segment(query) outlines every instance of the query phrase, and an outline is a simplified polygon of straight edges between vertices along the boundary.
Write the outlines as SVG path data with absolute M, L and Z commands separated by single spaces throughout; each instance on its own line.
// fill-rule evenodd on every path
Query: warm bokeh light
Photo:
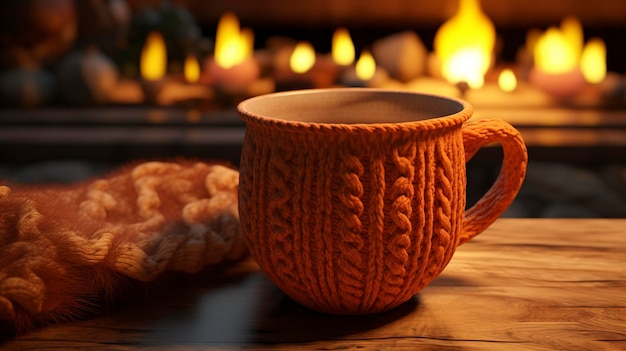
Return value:
M 252 57 L 254 53 L 254 32 L 249 28 L 242 28 L 240 32 L 240 42 L 242 47 L 244 60 L 246 58 Z
M 338 28 L 334 33 L 332 39 L 332 52 L 331 52 L 333 59 L 336 63 L 340 65 L 345 66 L 349 65 L 353 63 L 355 58 L 355 48 L 348 30 L 344 28 Z
M 140 69 L 141 77 L 147 80 L 159 80 L 165 75 L 167 68 L 167 58 L 166 45 L 163 36 L 158 32 L 154 31 L 149 33 L 141 53 L 140 60 Z
M 576 56 L 574 49 L 567 41 L 561 30 L 555 27 L 551 27 L 539 38 L 535 46 L 534 55 L 535 66 L 541 71 L 546 73 L 557 74 L 565 73 L 570 71 L 576 67 L 578 62 L 578 56 Z
M 463 82 L 467 83 L 470 88 L 477 89 L 484 85 L 484 74 L 486 70 L 482 70 L 486 59 L 483 52 L 476 48 L 466 48 L 458 51 L 444 62 L 442 69 L 443 76 L 451 83 L 458 83 Z
M 580 22 L 577 18 L 572 16 L 568 16 L 561 21 L 560 29 L 563 36 L 566 41 L 570 47 L 572 52 L 575 57 L 579 58 L 582 52 L 583 47 L 584 43 L 584 37 L 583 30 L 582 26 Z
M 361 54 L 359 59 L 356 64 L 356 74 L 358 78 L 365 81 L 369 80 L 373 78 L 376 72 L 376 63 L 372 55 L 368 50 L 364 50 Z
M 582 52 L 580 63 L 581 70 L 587 82 L 592 83 L 599 83 L 603 81 L 607 74 L 606 57 L 606 47 L 604 41 L 599 38 L 591 38 L 585 46 Z
M 311 69 L 315 63 L 316 58 L 314 49 L 311 43 L 307 42 L 299 42 L 295 47 L 290 57 L 289 64 L 292 71 L 300 74 L 305 73 Z
M 196 57 L 192 55 L 188 55 L 185 60 L 184 65 L 184 76 L 186 81 L 191 83 L 199 81 L 200 76 L 200 66 L 198 61 Z
M 500 89 L 506 92 L 510 92 L 514 91 L 517 87 L 517 79 L 514 73 L 511 69 L 504 69 L 500 74 L 498 77 L 498 85 Z
M 215 42 L 215 50 L 214 57 L 217 64 L 221 67 L 227 69 L 239 64 L 252 55 L 254 38 L 253 32 L 248 29 L 240 30 L 239 21 L 234 13 L 228 12 L 222 15 L 218 23 Z
M 458 12 L 443 24 L 436 33 L 434 43 L 435 52 L 442 65 L 442 74 L 449 82 L 454 83 L 466 82 L 472 88 L 478 88 L 484 84 L 484 76 L 491 64 L 491 58 L 495 42 L 495 27 L 488 17 L 482 11 L 479 0 L 460 0 Z

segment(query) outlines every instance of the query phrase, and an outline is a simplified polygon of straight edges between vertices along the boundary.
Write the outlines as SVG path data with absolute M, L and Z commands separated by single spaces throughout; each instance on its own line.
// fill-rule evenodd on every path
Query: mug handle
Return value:
M 498 119 L 486 119 L 464 124 L 462 130 L 466 163 L 472 158 L 481 147 L 493 142 L 497 142 L 501 144 L 503 151 L 502 167 L 497 179 L 490 189 L 470 208 L 465 213 L 464 226 L 459 238 L 458 245 L 465 243 L 483 231 L 489 226 L 510 206 L 520 189 L 525 176 L 528 159 L 526 146 L 518 130 L 505 121 Z

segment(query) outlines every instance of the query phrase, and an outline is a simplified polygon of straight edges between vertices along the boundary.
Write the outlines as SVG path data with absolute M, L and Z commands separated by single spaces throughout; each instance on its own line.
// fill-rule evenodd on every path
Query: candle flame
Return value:
M 599 38 L 592 38 L 585 46 L 582 52 L 580 65 L 583 74 L 587 82 L 592 83 L 599 83 L 603 81 L 607 73 L 606 60 L 606 47 L 604 41 Z
M 583 49 L 584 41 L 584 36 L 582 26 L 580 22 L 577 18 L 572 16 L 569 16 L 564 18 L 561 22 L 560 29 L 563 36 L 570 47 L 574 56 L 578 58 L 581 54 Z
M 140 72 L 143 79 L 150 80 L 159 80 L 165 75 L 167 67 L 167 55 L 165 42 L 163 36 L 158 32 L 154 31 L 149 33 L 141 53 L 140 60 Z
M 571 71 L 578 66 L 584 42 L 583 31 L 580 23 L 575 17 L 567 17 L 562 22 L 560 28 L 555 27 L 551 27 L 537 39 L 533 52 L 536 67 L 543 72 L 554 74 L 559 74 Z
M 248 29 L 240 29 L 239 21 L 235 14 L 231 12 L 226 12 L 220 18 L 217 29 L 215 43 L 215 50 L 214 57 L 217 64 L 221 67 L 227 69 L 239 64 L 251 56 L 253 52 L 254 36 L 253 32 Z
M 192 83 L 197 82 L 200 77 L 200 66 L 198 61 L 196 57 L 192 55 L 188 55 L 185 60 L 184 65 L 184 76 L 186 81 Z
M 484 84 L 484 74 L 486 70 L 484 69 L 485 58 L 482 52 L 476 48 L 466 48 L 461 50 L 460 50 L 446 60 L 442 68 L 442 73 L 449 82 L 454 84 L 464 82 L 468 84 L 470 88 L 478 89 Z
M 364 50 L 361 54 L 359 59 L 356 64 L 356 74 L 359 79 L 366 81 L 372 79 L 376 71 L 376 63 L 372 55 L 368 50 Z
M 551 27 L 540 37 L 535 46 L 534 57 L 536 67 L 543 72 L 557 74 L 568 72 L 572 70 L 576 66 L 578 59 L 575 54 L 573 49 L 569 44 L 561 31 L 555 27 Z
M 498 78 L 498 85 L 503 91 L 507 92 L 511 92 L 515 90 L 517 86 L 517 79 L 514 73 L 511 69 L 504 69 L 500 74 Z
M 291 54 L 289 64 L 292 71 L 300 74 L 305 73 L 311 69 L 315 63 L 316 58 L 314 49 L 311 43 L 307 42 L 299 42 L 296 46 Z
M 491 57 L 495 42 L 495 27 L 488 17 L 482 11 L 479 0 L 460 0 L 458 12 L 441 26 L 436 33 L 434 44 L 436 54 L 442 65 L 442 74 L 450 83 L 466 82 L 472 88 L 480 88 L 484 83 L 484 76 L 491 64 Z
M 348 30 L 344 28 L 339 28 L 333 33 L 332 44 L 332 56 L 334 61 L 339 65 L 345 66 L 349 65 L 353 63 L 355 58 L 355 48 Z
M 252 57 L 254 52 L 254 32 L 249 28 L 242 28 L 240 32 L 240 41 L 242 48 L 244 59 L 247 58 Z

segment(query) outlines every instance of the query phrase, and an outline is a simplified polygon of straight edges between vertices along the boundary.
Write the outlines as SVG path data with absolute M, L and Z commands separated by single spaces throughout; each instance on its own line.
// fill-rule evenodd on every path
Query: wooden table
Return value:
M 459 248 L 449 266 L 434 282 L 410 301 L 396 309 L 382 314 L 365 316 L 335 316 L 316 313 L 299 306 L 286 297 L 265 278 L 252 261 L 241 263 L 218 275 L 204 277 L 201 281 L 162 288 L 150 299 L 119 309 L 106 315 L 75 323 L 50 326 L 0 343 L 1 350 L 31 350 L 53 348 L 83 349 L 152 349 L 175 350 L 215 349 L 228 350 L 240 349 L 377 350 L 381 349 L 416 350 L 626 350 L 626 219 L 500 219 L 482 234 Z

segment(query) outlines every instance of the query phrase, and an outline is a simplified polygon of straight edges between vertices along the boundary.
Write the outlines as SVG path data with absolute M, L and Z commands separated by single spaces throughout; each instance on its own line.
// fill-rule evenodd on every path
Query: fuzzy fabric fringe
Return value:
M 248 253 L 240 231 L 237 199 L 238 171 L 222 165 L 185 161 L 170 162 L 147 162 L 121 168 L 104 178 L 67 186 L 50 186 L 0 185 L 0 322 L 11 325 L 19 332 L 46 323 L 78 319 L 95 309 L 99 304 L 122 300 L 129 284 L 153 281 L 165 271 L 196 273 L 208 266 L 243 259 Z

